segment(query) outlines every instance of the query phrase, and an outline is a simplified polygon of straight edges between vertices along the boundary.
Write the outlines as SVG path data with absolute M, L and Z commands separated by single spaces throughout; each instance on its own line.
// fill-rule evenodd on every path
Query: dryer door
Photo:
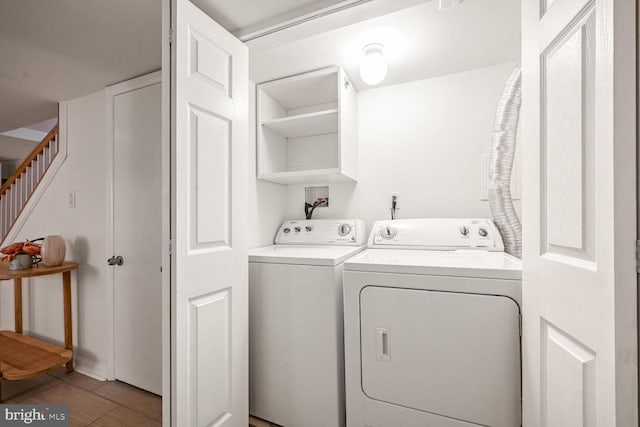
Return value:
M 370 398 L 451 418 L 489 426 L 512 427 L 520 424 L 520 359 L 519 308 L 511 298 L 500 296 L 404 289 L 369 286 L 363 289 L 360 296 L 362 385 L 364 393 Z

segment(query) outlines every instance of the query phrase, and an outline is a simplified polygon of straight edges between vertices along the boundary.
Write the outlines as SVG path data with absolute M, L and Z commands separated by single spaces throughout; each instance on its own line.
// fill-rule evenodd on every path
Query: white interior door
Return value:
M 629 0 L 523 0 L 523 106 L 522 123 L 524 170 L 523 219 L 524 234 L 523 271 L 523 419 L 525 427 L 550 426 L 564 427 L 583 426 L 617 427 L 638 425 L 637 408 L 637 348 L 635 248 L 636 230 L 635 48 L 635 1 Z
M 162 394 L 162 341 L 161 318 L 162 313 L 161 274 L 161 216 L 157 214 L 161 209 L 161 87 L 158 73 L 126 82 L 110 89 L 115 92 L 112 102 L 113 108 L 113 253 L 123 257 L 125 263 L 113 266 L 114 324 L 114 375 L 117 379 L 157 394 Z
M 172 149 L 174 153 L 173 184 L 173 227 L 174 250 L 172 261 L 172 417 L 174 426 L 246 426 L 248 422 L 248 270 L 246 225 L 248 164 L 248 51 L 246 47 L 188 0 L 175 0 L 173 11 L 174 37 L 172 63 L 173 96 L 171 105 L 175 123 L 172 133 Z

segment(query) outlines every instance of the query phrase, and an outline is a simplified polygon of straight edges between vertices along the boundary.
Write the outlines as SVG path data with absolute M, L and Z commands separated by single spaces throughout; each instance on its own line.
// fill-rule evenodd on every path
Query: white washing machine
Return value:
M 285 222 L 277 234 L 274 245 L 249 251 L 249 342 L 250 414 L 285 427 L 336 427 L 345 425 L 342 280 L 343 261 L 365 249 L 366 238 L 364 223 L 358 220 L 304 220 Z
M 352 427 L 467 427 L 475 426 L 516 427 L 521 425 L 521 368 L 520 343 L 521 262 L 503 251 L 501 236 L 492 221 L 484 219 L 433 219 L 378 221 L 372 229 L 367 250 L 345 262 L 344 285 L 347 426 Z

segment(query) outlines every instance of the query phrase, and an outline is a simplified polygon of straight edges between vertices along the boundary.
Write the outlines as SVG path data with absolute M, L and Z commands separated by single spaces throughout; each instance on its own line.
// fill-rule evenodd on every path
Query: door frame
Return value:
M 171 328 L 171 311 L 173 307 L 171 298 L 172 270 L 171 266 L 172 198 L 174 191 L 175 180 L 172 175 L 171 161 L 173 157 L 171 142 L 171 134 L 175 127 L 175 118 L 172 113 L 171 104 L 173 96 L 171 92 L 171 63 L 175 53 L 173 47 L 173 23 L 174 19 L 173 0 L 162 0 L 162 22 L 161 45 L 162 49 L 161 68 L 162 136 L 161 141 L 162 161 L 162 205 L 162 278 L 162 426 L 167 427 L 172 426 L 174 410 L 172 403 L 172 386 L 174 382 L 171 376 L 172 357 L 171 352 L 171 343 L 174 333 Z
M 115 234 L 114 213 L 115 177 L 114 148 L 115 150 L 114 119 L 115 97 L 120 95 L 157 84 L 162 84 L 161 71 L 157 71 L 109 86 L 105 90 L 106 98 L 106 186 L 107 203 L 106 210 L 106 256 L 114 255 L 114 240 Z M 113 268 L 105 264 L 107 289 L 105 305 L 107 309 L 108 319 L 105 330 L 106 334 L 108 352 L 106 373 L 108 380 L 115 380 L 115 277 Z

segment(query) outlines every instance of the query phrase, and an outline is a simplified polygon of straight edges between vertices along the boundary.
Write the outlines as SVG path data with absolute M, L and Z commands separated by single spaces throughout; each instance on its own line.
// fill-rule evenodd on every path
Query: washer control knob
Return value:
M 391 239 L 396 236 L 397 232 L 397 230 L 394 226 L 386 225 L 388 226 L 381 227 L 380 232 L 381 237 L 385 239 Z
M 463 236 L 467 236 L 469 233 L 469 227 L 465 226 L 461 226 L 459 229 L 461 235 Z
M 309 225 L 307 225 L 306 227 L 305 225 L 305 229 L 307 232 L 311 232 L 313 230 L 313 226 Z
M 283 231 L 285 234 L 289 234 L 291 230 L 291 229 L 287 227 L 283 229 Z
M 482 237 L 486 237 L 488 236 L 488 232 L 486 228 L 484 227 L 480 227 L 478 231 L 479 235 Z
M 351 227 L 349 224 L 343 223 L 338 226 L 338 233 L 340 236 L 344 236 L 348 235 L 351 231 Z
M 297 226 L 295 227 L 294 228 L 295 232 L 298 233 L 301 231 L 301 227 Z

